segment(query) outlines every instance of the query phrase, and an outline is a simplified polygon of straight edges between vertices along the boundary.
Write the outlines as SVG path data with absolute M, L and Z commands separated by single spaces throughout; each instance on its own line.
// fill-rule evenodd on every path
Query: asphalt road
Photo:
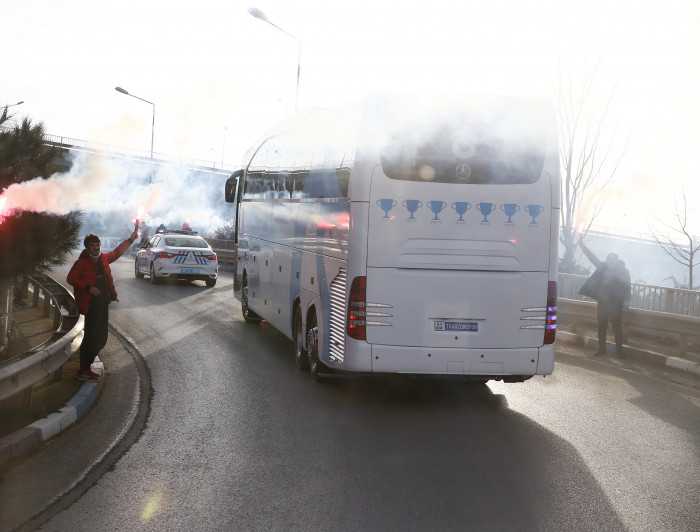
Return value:
M 104 358 L 107 374 L 102 398 L 82 422 L 6 472 L 0 480 L 0 530 L 8 530 L 25 521 L 24 529 L 57 530 L 378 530 L 697 531 L 700 521 L 700 380 L 695 376 L 631 363 L 581 357 L 572 347 L 560 346 L 554 375 L 518 384 L 491 383 L 482 387 L 438 380 L 343 378 L 317 383 L 294 367 L 291 342 L 267 325 L 246 325 L 232 294 L 232 276 L 224 272 L 215 288 L 207 289 L 202 282 L 154 285 L 133 276 L 133 260 L 124 257 L 112 266 L 121 301 L 111 306 L 111 323 L 128 341 L 112 337 Z

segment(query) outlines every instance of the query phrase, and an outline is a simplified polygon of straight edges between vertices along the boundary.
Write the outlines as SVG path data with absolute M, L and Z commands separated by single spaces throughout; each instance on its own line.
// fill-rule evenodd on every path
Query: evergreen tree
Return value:
M 64 263 L 68 254 L 77 246 L 82 213 L 76 210 L 64 215 L 23 211 L 20 206 L 4 205 L 5 211 L 0 213 L 0 296 L 0 309 L 11 308 L 7 301 L 10 296 L 12 284 L 19 276 L 44 271 Z M 43 123 L 33 124 L 29 118 L 22 119 L 21 124 L 5 128 L 12 117 L 5 109 L 0 115 L 0 210 L 3 206 L 2 193 L 9 186 L 36 178 L 48 178 L 55 173 L 54 163 L 61 154 L 60 148 L 45 145 Z M 0 343 L 5 343 L 11 323 L 11 316 L 0 316 Z
M 0 279 L 13 280 L 21 275 L 50 270 L 65 263 L 65 258 L 78 244 L 78 235 L 81 225 L 80 218 L 82 214 L 78 210 L 65 215 L 59 215 L 26 211 L 15 211 L 0 222 L 0 255 L 4 258 L 0 262 Z
M 33 179 L 37 177 L 48 178 L 57 170 L 54 164 L 62 152 L 58 147 L 45 145 L 44 140 L 44 127 L 42 123 L 33 124 L 29 118 L 24 117 L 20 125 L 0 129 L 0 192 L 12 184 Z M 12 117 L 5 109 L 0 116 L 0 126 L 5 126 Z

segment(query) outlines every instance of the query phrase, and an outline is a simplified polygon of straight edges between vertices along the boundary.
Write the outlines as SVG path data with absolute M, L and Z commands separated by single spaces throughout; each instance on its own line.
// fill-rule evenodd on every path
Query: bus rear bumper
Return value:
M 450 375 L 467 375 L 500 378 L 510 376 L 527 376 L 552 374 L 554 361 L 554 347 L 548 345 L 540 348 L 500 349 L 470 349 L 432 348 L 376 345 L 372 346 L 372 373 L 392 373 Z

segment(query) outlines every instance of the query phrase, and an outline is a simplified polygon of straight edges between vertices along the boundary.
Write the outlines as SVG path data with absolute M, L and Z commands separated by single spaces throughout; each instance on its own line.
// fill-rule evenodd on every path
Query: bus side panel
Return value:
M 298 284 L 302 311 L 302 318 L 305 325 L 311 312 L 316 314 L 318 330 L 319 360 L 327 366 L 340 369 L 345 369 L 344 339 L 347 271 L 349 211 L 350 205 L 348 201 L 328 201 L 300 202 L 294 231 L 292 269 L 292 284 Z M 289 305 L 292 306 L 297 293 L 293 291 L 290 295 Z
M 289 301 L 290 287 L 288 282 L 292 269 L 292 255 L 289 246 L 283 244 L 291 242 L 293 233 L 293 225 L 287 222 L 296 215 L 297 204 L 289 202 L 272 202 L 251 201 L 241 203 L 241 230 L 256 237 L 247 236 L 249 247 L 246 265 L 249 307 L 260 316 L 286 335 L 291 338 L 291 321 Z

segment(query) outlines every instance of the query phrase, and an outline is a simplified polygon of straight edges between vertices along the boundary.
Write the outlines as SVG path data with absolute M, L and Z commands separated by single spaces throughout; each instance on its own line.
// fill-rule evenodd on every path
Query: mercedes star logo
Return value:
M 455 169 L 455 174 L 458 179 L 464 180 L 469 178 L 471 173 L 471 169 L 469 165 L 465 164 L 458 164 Z

